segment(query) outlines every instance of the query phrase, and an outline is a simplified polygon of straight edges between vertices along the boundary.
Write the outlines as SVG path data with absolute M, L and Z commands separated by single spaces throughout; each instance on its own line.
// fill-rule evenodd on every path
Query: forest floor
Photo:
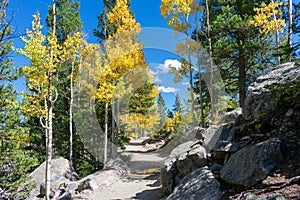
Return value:
M 125 177 L 123 177 L 119 180 L 108 187 L 99 189 L 93 192 L 90 197 L 93 200 L 122 200 L 131 199 L 154 200 L 158 200 L 162 198 L 161 188 L 159 178 L 159 170 L 163 165 L 165 158 L 161 156 L 158 152 L 154 151 L 150 152 L 142 145 L 142 140 L 132 140 L 125 150 L 121 151 L 121 158 L 127 163 L 131 170 L 131 173 Z

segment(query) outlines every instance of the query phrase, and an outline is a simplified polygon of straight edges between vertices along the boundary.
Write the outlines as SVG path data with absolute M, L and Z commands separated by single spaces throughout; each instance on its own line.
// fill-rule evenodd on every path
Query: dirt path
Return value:
M 91 196 L 91 200 L 121 200 L 130 199 L 153 200 L 158 200 L 162 198 L 161 193 L 161 187 L 159 181 L 159 172 L 154 172 L 156 171 L 149 173 L 145 174 L 141 174 L 141 172 L 146 170 L 153 169 L 157 169 L 161 168 L 163 164 L 164 158 L 160 157 L 156 152 L 149 152 L 141 145 L 142 140 L 133 140 L 130 144 L 121 154 L 122 159 L 126 161 L 131 169 L 131 173 L 127 176 L 114 183 L 110 187 L 98 189 L 97 191 L 93 191 Z

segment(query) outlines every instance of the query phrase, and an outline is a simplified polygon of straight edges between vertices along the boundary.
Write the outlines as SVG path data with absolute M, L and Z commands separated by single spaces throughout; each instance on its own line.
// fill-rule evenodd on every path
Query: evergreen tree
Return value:
M 165 122 L 166 118 L 166 114 L 167 114 L 166 112 L 167 110 L 164 99 L 163 98 L 161 93 L 159 93 L 157 101 L 158 108 L 158 112 L 160 117 L 160 126 L 162 127 Z
M 182 111 L 183 113 L 182 106 L 182 105 L 180 97 L 178 93 L 177 93 L 175 97 L 175 103 L 174 103 L 172 111 L 175 113 L 178 112 L 179 114 L 183 114 Z
M 1 21 L 0 30 L 0 82 L 1 80 L 0 89 L 0 139 L 0 191 L 1 191 L 10 195 L 6 198 L 24 198 L 29 188 L 22 188 L 23 192 L 16 192 L 18 188 L 30 171 L 32 167 L 35 167 L 38 163 L 34 153 L 25 148 L 30 142 L 30 138 L 28 130 L 23 126 L 22 115 L 19 103 L 17 100 L 17 94 L 12 85 L 6 81 L 15 80 L 18 76 L 18 72 L 12 68 L 12 61 L 8 56 L 12 49 L 12 35 L 13 29 L 8 22 L 6 11 L 9 1 L 1 1 L 0 6 L 0 23 Z M 4 197 L 2 193 L 0 192 L 0 196 Z
M 218 67 L 225 85 L 226 93 L 230 95 L 231 99 L 239 99 L 240 106 L 243 105 L 246 94 L 247 86 L 258 76 L 263 72 L 267 64 L 273 63 L 272 60 L 274 59 L 272 47 L 270 44 L 272 40 L 270 35 L 263 35 L 259 34 L 259 30 L 250 24 L 250 22 L 255 14 L 253 8 L 260 3 L 254 0 L 250 1 L 238 0 L 231 1 L 217 0 L 215 1 L 211 1 L 208 7 L 210 10 L 210 20 L 211 30 L 210 34 L 212 42 L 212 55 L 215 63 Z M 198 32 L 201 43 L 208 49 L 208 43 L 206 33 L 207 25 L 205 15 L 202 21 L 202 29 Z
M 76 1 L 72 0 L 56 0 L 56 35 L 59 42 L 63 43 L 68 37 L 69 36 L 71 36 L 77 32 L 80 32 L 82 29 L 82 22 L 80 18 L 80 14 L 79 11 L 80 7 L 80 3 Z M 47 25 L 50 29 L 51 30 L 53 26 L 53 10 L 51 6 L 48 9 L 48 15 L 46 20 L 47 24 Z
M 115 24 L 109 23 L 108 16 L 109 13 L 112 12 L 112 11 L 116 4 L 116 0 L 103 0 L 104 7 L 103 10 L 97 18 L 98 18 L 98 24 L 96 29 L 94 29 L 94 35 L 98 38 L 100 43 L 103 43 L 108 37 L 113 35 L 116 31 L 116 27 L 117 28 Z

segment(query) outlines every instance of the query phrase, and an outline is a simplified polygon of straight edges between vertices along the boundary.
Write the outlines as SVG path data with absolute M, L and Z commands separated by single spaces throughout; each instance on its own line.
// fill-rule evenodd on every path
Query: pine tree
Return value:
M 113 35 L 116 31 L 116 25 L 109 23 L 108 16 L 109 13 L 112 12 L 112 11 L 116 4 L 116 0 L 103 0 L 104 7 L 103 10 L 98 17 L 98 24 L 96 29 L 94 29 L 94 35 L 98 38 L 100 43 L 103 43 L 108 37 Z
M 180 95 L 178 94 L 176 94 L 175 99 L 175 103 L 174 103 L 172 111 L 175 113 L 178 112 L 179 114 L 183 114 L 182 105 L 181 98 L 180 100 Z
M 22 113 L 20 109 L 20 104 L 17 100 L 17 94 L 12 85 L 9 81 L 16 79 L 19 75 L 17 71 L 12 68 L 12 61 L 8 56 L 12 49 L 12 35 L 13 29 L 8 22 L 6 11 L 9 1 L 1 1 L 0 6 L 0 19 L 1 23 L 0 30 L 1 37 L 0 38 L 0 82 L 1 80 L 0 89 L 0 139 L 0 190 L 9 195 L 5 197 L 1 193 L 0 195 L 5 198 L 26 198 L 26 192 L 32 188 L 26 188 L 27 186 L 23 184 L 22 188 L 23 192 L 17 192 L 22 183 L 23 183 L 31 168 L 36 166 L 38 163 L 36 158 L 32 151 L 24 147 L 29 146 L 31 138 L 28 129 L 24 127 L 22 119 Z
M 80 14 L 79 11 L 80 7 L 80 3 L 76 1 L 72 0 L 56 0 L 56 32 L 57 40 L 62 43 L 67 40 L 68 36 L 73 36 L 76 32 L 80 32 L 82 29 L 82 22 L 80 18 Z M 50 29 L 51 30 L 53 26 L 53 10 L 51 6 L 48 9 L 48 15 L 46 20 L 47 24 L 47 25 Z
M 9 2 L 8 0 L 4 1 L 1 1 L 0 4 L 0 37 L 0 54 L 1 52 L 0 61 L 0 80 L 3 81 L 7 81 L 16 79 L 17 75 L 17 71 L 11 67 L 12 63 L 11 59 L 9 59 L 8 55 L 12 49 L 13 44 L 12 41 L 12 37 L 13 29 L 8 22 L 6 10 L 7 7 Z
M 157 101 L 158 108 L 158 112 L 160 117 L 160 126 L 162 127 L 164 125 L 166 118 L 166 114 L 167 114 L 166 112 L 167 110 L 164 99 L 163 98 L 161 93 L 159 93 Z
M 211 1 L 209 6 L 210 12 L 210 20 L 211 30 L 210 34 L 212 42 L 212 47 L 213 59 L 220 72 L 225 85 L 226 92 L 231 99 L 239 101 L 239 105 L 243 106 L 246 93 L 247 85 L 254 80 L 258 76 L 265 71 L 265 67 L 271 63 L 274 58 L 273 55 L 272 45 L 268 45 L 273 39 L 268 35 L 261 35 L 257 28 L 249 24 L 255 14 L 253 10 L 254 6 L 261 2 L 253 1 L 222 1 L 218 0 L 216 1 Z M 201 42 L 208 51 L 209 48 L 206 34 L 207 25 L 205 16 L 203 17 L 201 29 L 198 33 Z

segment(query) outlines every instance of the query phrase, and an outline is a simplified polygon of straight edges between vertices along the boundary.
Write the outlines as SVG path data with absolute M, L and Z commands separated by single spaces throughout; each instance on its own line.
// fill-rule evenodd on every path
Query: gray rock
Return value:
M 180 145 L 172 151 L 168 159 L 165 161 L 164 166 L 161 170 L 161 178 L 162 190 L 164 195 L 168 195 L 172 192 L 176 185 L 178 185 L 181 179 L 189 173 L 197 169 L 206 165 L 207 164 L 205 147 L 201 146 L 200 141 L 190 141 Z
M 237 118 L 241 115 L 242 115 L 242 108 L 237 108 L 229 112 L 225 113 L 225 114 L 220 121 L 220 124 L 223 123 L 235 122 Z
M 220 184 L 214 177 L 212 173 L 208 168 L 209 167 L 205 167 L 198 169 L 190 173 L 181 180 L 179 184 L 175 189 L 173 193 L 166 199 L 169 200 L 176 200 L 180 199 L 191 200 L 218 200 L 222 198 L 222 194 Z
M 270 195 L 266 197 L 260 197 L 255 195 L 249 194 L 250 195 L 246 195 L 245 200 L 285 200 L 285 197 L 282 195 Z
M 204 137 L 205 129 L 201 127 L 196 126 L 198 127 L 193 128 L 192 130 L 188 129 L 184 130 L 183 133 L 186 137 L 192 140 L 204 140 Z
M 56 157 L 58 158 L 53 158 L 51 164 L 51 190 L 55 191 L 56 190 L 58 189 L 61 180 L 65 181 L 69 181 L 72 179 L 74 172 L 68 160 L 62 157 Z M 40 194 L 45 196 L 45 190 L 43 185 L 45 182 L 45 176 L 46 162 L 44 162 L 30 174 L 27 181 L 31 181 L 35 182 L 36 187 L 30 191 L 30 194 L 29 199 L 33 199 Z
M 82 191 L 87 189 L 92 190 L 94 190 L 98 188 L 108 186 L 119 180 L 120 177 L 128 174 L 130 170 L 126 163 L 120 159 L 119 158 L 114 160 L 109 160 L 106 164 L 103 170 L 97 172 L 89 175 L 86 177 L 78 181 L 78 186 L 77 191 L 81 192 Z
M 92 194 L 92 191 L 88 189 L 84 189 L 86 190 L 81 191 L 81 194 L 88 195 Z
M 116 159 L 111 159 L 105 164 L 104 169 L 105 170 L 116 170 L 120 176 L 122 175 L 126 175 L 130 173 L 130 168 L 128 166 L 122 159 L 118 158 Z
M 292 82 L 296 80 L 300 80 L 300 68 L 291 62 L 280 65 L 277 67 L 267 75 L 262 76 L 258 77 L 255 83 L 248 87 L 247 97 L 246 97 L 242 111 L 244 119 L 251 121 L 251 120 L 258 119 L 263 115 L 267 114 L 275 110 L 275 95 L 276 91 L 268 89 L 266 86 L 274 84 L 274 83 L 279 84 L 287 84 Z
M 248 187 L 256 184 L 265 179 L 270 172 L 275 168 L 278 163 L 284 160 L 284 149 L 282 143 L 279 139 L 272 139 L 253 145 L 247 146 L 239 151 L 232 155 L 222 169 L 220 173 L 222 179 L 227 182 L 233 184 L 242 185 Z
M 220 151 L 227 152 L 231 150 L 233 144 L 234 134 L 234 123 L 230 123 L 228 124 L 224 124 L 220 126 L 221 132 L 219 137 L 217 141 L 214 146 L 213 145 L 212 151 Z
M 220 172 L 223 167 L 224 166 L 216 163 L 212 164 L 209 168 L 209 170 L 213 173 L 216 178 L 220 178 Z
M 222 128 L 224 126 L 220 125 L 211 125 L 206 131 L 204 134 L 204 140 L 203 144 L 208 152 L 210 152 L 214 146 L 217 142 L 221 134 Z
M 94 190 L 93 189 L 91 186 L 91 179 L 89 178 L 87 178 L 85 179 L 78 184 L 77 190 L 78 192 L 82 192 L 84 190 L 88 190 L 86 189 L 90 190 Z
M 67 184 L 66 190 L 68 191 L 75 192 L 75 191 L 78 187 L 78 184 L 80 183 L 76 182 L 71 182 Z
M 234 124 L 232 121 L 232 123 L 217 125 L 219 126 L 211 126 L 211 127 L 207 129 L 206 133 L 204 135 L 205 139 L 204 140 L 203 146 L 206 148 L 207 152 L 214 152 L 215 156 L 217 156 L 221 158 L 214 157 L 217 159 L 224 159 L 226 152 L 232 152 L 236 151 L 236 145 L 237 144 L 233 143 L 234 137 Z
M 60 197 L 59 196 L 57 200 L 72 200 L 72 196 L 70 192 L 67 192 L 63 193 Z

